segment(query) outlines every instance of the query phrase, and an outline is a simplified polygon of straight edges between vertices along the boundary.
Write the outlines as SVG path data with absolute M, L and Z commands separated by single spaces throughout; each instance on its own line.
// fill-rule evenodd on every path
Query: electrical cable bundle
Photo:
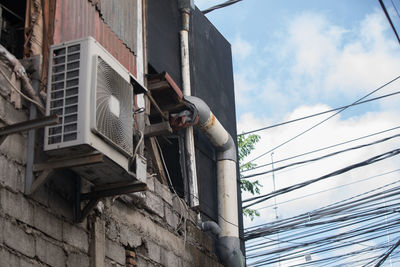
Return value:
M 245 233 L 245 239 L 250 241 L 246 245 L 247 262 L 249 266 L 262 266 L 279 262 L 288 265 L 296 266 L 295 260 L 303 259 L 305 255 L 312 255 L 317 258 L 301 264 L 301 266 L 320 266 L 330 264 L 338 264 L 340 260 L 344 260 L 348 264 L 353 260 L 356 267 L 360 264 L 375 264 L 384 258 L 389 248 L 393 248 L 394 244 L 388 244 L 385 238 L 389 232 L 397 240 L 400 236 L 400 185 L 400 180 L 367 192 L 313 211 L 289 218 L 249 228 Z M 391 255 L 392 259 L 398 259 L 400 255 L 396 253 Z M 371 241 L 379 243 L 371 246 Z M 357 260 L 358 255 L 363 257 Z M 275 238 L 279 234 L 279 239 Z

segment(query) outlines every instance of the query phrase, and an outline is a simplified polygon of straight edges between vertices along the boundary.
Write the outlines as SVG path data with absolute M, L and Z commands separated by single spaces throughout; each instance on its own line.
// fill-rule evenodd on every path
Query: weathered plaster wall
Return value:
M 25 172 L 27 135 L 23 133 L 8 136 L 0 148 L 0 226 L 0 266 L 97 266 L 169 266 L 173 267 L 188 266 L 220 266 L 212 250 L 213 240 L 195 226 L 196 216 L 194 212 L 186 210 L 168 188 L 151 176 L 147 179 L 149 190 L 141 195 L 103 199 L 102 205 L 80 224 L 73 223 L 72 212 L 72 187 L 67 172 L 52 179 L 32 196 L 28 197 L 23 193 Z M 0 126 L 28 120 L 27 112 L 23 109 L 17 110 L 10 100 L 11 87 L 0 74 Z M 0 67 L 10 73 L 7 68 Z

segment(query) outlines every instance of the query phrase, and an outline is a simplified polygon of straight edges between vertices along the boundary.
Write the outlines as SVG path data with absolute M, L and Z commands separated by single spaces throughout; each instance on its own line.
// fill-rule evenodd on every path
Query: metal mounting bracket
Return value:
M 143 191 L 147 190 L 147 185 L 139 181 L 105 185 L 92 187 L 90 192 L 83 193 L 81 186 L 81 177 L 76 173 L 74 183 L 75 183 L 74 196 L 74 220 L 77 222 L 82 222 L 90 212 L 97 204 L 101 198 L 137 192 Z M 39 163 L 33 165 L 33 172 L 38 175 L 30 188 L 28 195 L 32 194 L 52 176 L 57 170 L 100 163 L 104 162 L 105 156 L 100 153 L 90 153 L 88 154 L 84 154 L 49 160 L 45 162 Z M 81 208 L 83 202 L 84 204 L 83 210 Z

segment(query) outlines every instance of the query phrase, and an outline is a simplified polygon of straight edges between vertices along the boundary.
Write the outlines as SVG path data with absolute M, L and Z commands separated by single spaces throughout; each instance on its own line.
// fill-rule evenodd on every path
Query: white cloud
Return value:
M 293 18 L 280 35 L 271 33 L 273 41 L 269 43 L 268 49 L 260 49 L 257 44 L 238 38 L 233 40 L 233 50 L 235 55 L 235 84 L 239 114 L 242 110 L 257 113 L 263 112 L 263 116 L 269 116 L 278 121 L 282 119 L 281 115 L 285 114 L 300 105 L 323 102 L 338 106 L 349 104 L 398 75 L 400 67 L 400 50 L 397 43 L 393 41 L 391 31 L 381 11 L 377 10 L 353 27 L 344 27 L 333 24 L 326 16 L 312 13 L 305 13 Z M 387 94 L 398 88 L 394 86 L 388 86 L 381 90 L 381 94 Z M 392 103 L 391 108 L 397 108 Z M 398 86 L 400 82 L 393 84 Z
M 247 58 L 252 52 L 253 51 L 253 47 L 250 43 L 238 36 L 239 37 L 236 37 L 232 43 L 232 49 L 233 57 L 238 60 L 243 60 Z
M 346 141 L 377 132 L 397 126 L 395 123 L 400 113 L 392 112 L 381 112 L 367 113 L 362 116 L 343 119 L 339 117 L 335 117 L 301 137 L 275 151 L 274 156 L 274 163 L 285 158 Z M 381 144 L 346 153 L 297 168 L 289 168 L 275 173 L 277 189 L 282 188 L 324 175 L 328 173 L 355 163 L 363 161 L 376 155 L 390 151 L 400 145 L 400 139 L 398 138 Z M 285 218 L 323 206 L 373 189 L 395 180 L 399 180 L 399 172 L 389 175 L 370 180 L 351 186 L 329 191 L 278 206 L 278 211 L 280 218 Z M 395 157 L 367 167 L 356 169 L 345 174 L 328 179 L 278 197 L 277 202 L 283 202 L 298 197 L 325 190 L 378 174 L 397 169 L 400 161 Z M 287 126 L 260 132 L 261 140 L 248 160 L 263 153 L 287 140 L 321 120 L 319 117 Z M 372 137 L 303 157 L 275 164 L 275 168 L 289 163 L 316 157 L 346 148 L 370 142 L 395 134 L 397 132 L 390 132 L 385 134 Z M 238 128 L 246 130 L 267 125 L 264 120 L 260 120 L 252 114 L 245 114 L 239 119 Z M 290 119 L 328 109 L 327 105 L 318 105 L 316 106 L 303 106 L 286 115 L 285 118 Z M 273 221 L 275 217 L 273 207 L 262 209 L 262 216 L 253 222 L 246 219 L 246 225 L 255 225 Z M 272 191 L 272 178 L 271 174 L 256 177 L 263 184 L 262 195 Z M 256 161 L 259 165 L 271 162 L 271 155 L 268 154 Z M 272 199 L 264 203 L 258 205 L 255 207 L 263 207 L 274 204 Z M 258 169 L 253 172 L 258 172 L 271 169 L 271 165 Z M 251 197 L 247 194 L 243 194 L 243 199 Z
M 265 49 L 260 49 L 256 43 L 251 42 L 251 51 L 235 58 L 235 83 L 239 117 L 238 122 L 238 132 L 247 131 L 312 114 L 350 103 L 400 74 L 400 50 L 381 10 L 377 10 L 352 27 L 335 25 L 328 17 L 313 13 L 305 13 L 291 19 L 284 29 L 279 28 L 280 34 L 271 33 L 269 37 L 275 40 Z M 344 112 L 302 136 L 281 147 L 274 152 L 273 159 L 275 168 L 294 162 L 320 156 L 346 148 L 371 142 L 398 133 L 398 130 L 371 137 L 309 155 L 279 163 L 280 160 L 398 126 L 400 112 L 398 95 L 383 100 L 349 109 L 355 113 Z M 388 183 L 400 180 L 400 171 L 347 186 L 343 185 L 397 169 L 400 164 L 400 155 L 395 157 L 327 179 L 277 197 L 278 203 L 309 195 L 308 197 L 278 205 L 278 218 L 286 218 L 318 208 L 377 188 Z M 396 138 L 384 143 L 345 153 L 312 163 L 275 172 L 276 188 L 280 189 L 318 177 L 400 147 L 400 138 Z M 264 153 L 288 140 L 331 115 L 328 114 L 260 132 L 261 140 L 249 160 Z M 268 207 L 261 210 L 261 216 L 253 222 L 245 218 L 245 227 L 275 221 L 274 198 L 254 207 Z M 270 173 L 250 179 L 258 179 L 262 185 L 262 194 L 270 193 L 273 189 L 272 175 Z M 373 97 L 398 90 L 400 82 L 386 87 Z M 258 165 L 271 164 L 271 152 L 255 161 Z M 247 173 L 271 170 L 271 165 Z M 245 192 L 243 200 L 251 196 Z M 332 189 L 338 186 L 344 186 L 337 189 Z
M 380 11 L 369 15 L 358 25 L 352 29 L 345 29 L 334 25 L 321 15 L 311 14 L 304 14 L 294 19 L 288 30 L 289 37 L 285 47 L 295 56 L 291 72 L 291 80 L 308 80 L 302 90 L 310 88 L 314 94 L 343 94 L 352 96 L 369 91 L 392 78 L 398 75 L 398 69 L 400 69 L 400 51 L 397 44 L 386 37 L 385 33 L 388 29 L 387 23 Z

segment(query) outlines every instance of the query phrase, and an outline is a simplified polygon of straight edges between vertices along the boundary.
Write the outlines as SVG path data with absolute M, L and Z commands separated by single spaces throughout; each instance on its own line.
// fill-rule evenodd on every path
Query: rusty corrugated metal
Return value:
M 116 1 L 104 0 L 96 0 L 101 4 L 97 5 L 104 20 L 121 40 L 133 51 L 136 52 L 137 20 L 137 13 L 136 6 L 132 0 L 120 0 Z
M 55 16 L 54 41 L 55 44 L 81 38 L 89 36 L 92 36 L 124 66 L 136 77 L 136 57 L 128 47 L 111 29 L 100 16 L 101 16 L 95 5 L 86 0 L 59 0 L 56 7 Z

